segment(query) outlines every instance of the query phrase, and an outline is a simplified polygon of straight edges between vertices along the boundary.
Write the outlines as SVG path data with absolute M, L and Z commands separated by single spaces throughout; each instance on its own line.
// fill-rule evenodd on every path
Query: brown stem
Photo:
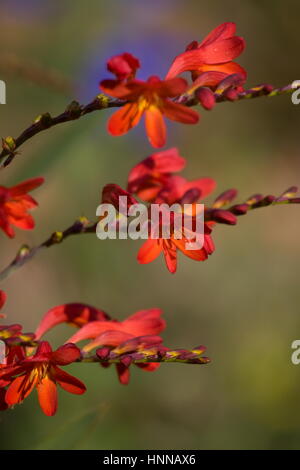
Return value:
M 44 249 L 60 243 L 70 236 L 82 233 L 95 233 L 97 223 L 90 223 L 85 217 L 81 217 L 81 218 L 75 221 L 70 227 L 63 231 L 57 231 L 52 234 L 49 238 L 39 245 L 31 248 L 26 245 L 22 246 L 13 260 L 4 270 L 0 272 L 0 281 L 4 280 L 16 270 L 32 259 L 38 252 Z
M 26 245 L 22 246 L 13 260 L 7 267 L 0 272 L 0 281 L 5 279 L 16 270 L 32 259 L 37 253 L 43 249 L 48 248 L 62 242 L 67 238 L 72 235 L 88 233 L 96 233 L 97 222 L 90 222 L 84 216 L 77 220 L 68 228 L 63 231 L 55 231 L 49 238 L 39 245 L 31 248 Z M 275 196 L 264 196 L 256 195 L 250 198 L 244 203 L 240 204 L 236 204 L 221 212 L 214 204 L 212 208 L 206 208 L 205 213 L 205 221 L 214 221 L 227 224 L 232 224 L 223 213 L 230 212 L 235 216 L 245 215 L 248 211 L 263 207 L 286 204 L 300 204 L 300 197 L 294 197 L 297 188 L 292 187 L 280 196 L 276 198 Z
M 0 169 L 4 168 L 10 164 L 18 153 L 17 149 L 27 141 L 43 131 L 59 124 L 79 119 L 83 116 L 92 112 L 113 107 L 119 107 L 123 105 L 125 101 L 112 100 L 104 95 L 98 95 L 93 101 L 84 106 L 80 105 L 78 102 L 74 101 L 69 105 L 64 112 L 54 117 L 47 113 L 41 115 L 36 118 L 33 124 L 26 129 L 15 139 L 8 137 L 7 139 L 3 139 L 3 149 L 0 155 Z
M 92 101 L 86 105 L 80 105 L 78 102 L 74 101 L 68 106 L 64 112 L 54 117 L 47 113 L 41 115 L 36 118 L 33 124 L 26 129 L 15 139 L 9 137 L 3 140 L 3 149 L 0 155 L 0 169 L 4 168 L 10 164 L 18 153 L 17 149 L 27 141 L 43 131 L 59 124 L 76 120 L 89 113 L 113 107 L 120 107 L 127 103 L 124 101 L 111 99 L 101 93 Z M 260 85 L 239 93 L 236 98 L 236 101 L 264 96 L 271 97 L 291 93 L 300 87 L 300 84 L 296 85 L 292 84 L 278 88 L 268 85 Z M 176 100 L 187 106 L 193 106 L 199 103 L 194 96 L 183 95 Z M 221 94 L 215 94 L 216 102 L 232 101 L 228 98 L 226 91 Z

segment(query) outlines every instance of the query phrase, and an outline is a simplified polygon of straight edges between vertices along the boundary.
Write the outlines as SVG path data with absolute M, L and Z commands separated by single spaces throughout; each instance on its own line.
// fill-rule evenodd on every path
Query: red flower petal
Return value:
M 211 64 L 220 64 L 232 61 L 242 53 L 245 47 L 245 43 L 244 39 L 238 36 L 229 38 L 207 44 L 194 51 L 189 51 L 185 53 L 190 55 L 189 61 L 190 59 L 191 61 L 193 56 L 196 61 L 198 60 L 200 63 Z M 197 51 L 198 53 L 198 59 L 197 56 Z
M 114 321 L 99 321 L 91 322 L 84 326 L 70 338 L 68 342 L 75 343 L 82 340 L 98 338 L 101 334 L 101 344 L 108 344 L 103 342 L 106 338 L 107 341 L 119 338 L 122 343 L 126 339 L 122 333 L 124 333 L 135 336 L 140 336 L 156 334 L 163 330 L 165 327 L 165 321 L 160 318 L 162 311 L 159 309 L 150 309 L 137 312 L 122 322 Z M 112 334 L 114 330 L 115 335 Z
M 117 111 L 112 115 L 108 122 L 108 131 L 111 135 L 116 136 L 122 135 L 128 132 L 132 128 L 138 124 L 144 111 L 144 108 L 140 106 L 138 102 L 132 102 L 134 103 L 129 103 L 123 106 Z
M 37 382 L 38 378 L 37 374 L 30 378 L 30 373 L 23 375 L 18 377 L 14 379 L 7 389 L 5 399 L 6 403 L 10 406 L 20 403 L 31 393 Z
M 48 341 L 41 341 L 38 346 L 35 355 L 32 357 L 35 359 L 39 357 L 40 356 L 46 356 L 48 357 L 52 353 L 52 349 L 51 346 Z
M 186 80 L 182 78 L 177 77 L 162 81 L 161 82 L 159 89 L 159 96 L 163 98 L 171 97 L 175 97 L 182 94 L 186 91 L 188 85 Z
M 176 202 L 180 202 L 182 197 L 190 190 L 196 189 L 199 193 L 198 199 L 203 199 L 213 191 L 216 187 L 216 183 L 213 179 L 209 178 L 202 178 L 195 180 L 189 182 L 184 178 L 180 176 L 177 175 L 170 177 L 167 183 L 160 193 L 159 197 L 166 201 L 167 203 L 172 204 Z
M 21 219 L 27 215 L 27 210 L 26 203 L 23 203 L 23 198 L 20 197 L 13 200 L 13 199 L 6 202 L 5 201 L 4 209 L 9 219 L 11 217 L 18 219 Z
M 103 188 L 102 195 L 102 203 L 107 204 L 111 204 L 119 211 L 127 215 L 128 210 L 131 205 L 139 203 L 128 191 L 126 191 L 116 184 L 108 184 Z M 121 207 L 119 198 L 122 196 L 127 196 L 127 207 Z
M 205 71 L 210 70 L 202 68 L 204 64 L 221 64 L 229 62 L 233 60 L 243 52 L 245 46 L 245 42 L 243 38 L 237 36 L 233 36 L 235 29 L 235 25 L 232 23 L 225 23 L 217 28 L 205 38 L 203 42 L 196 48 L 195 44 L 185 52 L 177 56 L 174 60 L 167 74 L 166 79 L 170 79 L 186 71 L 200 70 Z M 240 71 L 234 70 L 229 73 L 240 73 Z
M 199 47 L 210 44 L 218 40 L 229 38 L 233 36 L 235 36 L 234 35 L 236 31 L 236 24 L 232 22 L 225 22 L 216 27 L 216 28 L 209 33 L 199 45 L 198 47 Z
M 132 193 L 136 193 L 143 201 L 152 201 L 157 195 L 160 190 L 162 185 L 164 185 L 166 176 L 174 172 L 180 171 L 184 167 L 186 163 L 185 159 L 180 156 L 178 151 L 176 148 L 172 148 L 165 151 L 158 152 L 148 157 L 134 167 L 131 171 L 128 178 L 128 191 Z
M 118 375 L 119 380 L 122 385 L 126 385 L 129 383 L 130 379 L 130 372 L 129 368 L 122 364 L 116 364 L 116 368 Z
M 24 367 L 20 365 L 6 365 L 0 368 L 0 384 L 1 382 L 0 388 L 4 386 L 5 386 L 12 381 L 12 377 L 18 375 L 24 371 Z M 2 382 L 7 382 L 3 385 Z
M 153 154 L 145 159 L 141 162 L 132 168 L 129 174 L 128 183 L 132 183 L 137 180 L 144 177 L 145 175 L 162 174 L 166 174 L 174 172 L 178 172 L 184 168 L 186 164 L 186 160 L 180 156 L 177 148 L 170 148 L 170 149 Z
M 211 178 L 206 177 L 208 178 L 202 178 L 198 179 L 188 182 L 187 181 L 182 189 L 182 195 L 187 191 L 195 188 L 199 190 L 200 192 L 200 198 L 202 199 L 206 197 L 214 191 L 216 187 L 216 181 Z
M 51 371 L 53 377 L 58 384 L 65 390 L 70 393 L 74 394 L 79 395 L 83 394 L 86 390 L 85 386 L 80 380 L 73 376 L 67 373 L 61 369 L 57 367 L 54 367 Z
M 11 188 L 9 188 L 9 195 L 14 198 L 18 196 L 21 196 L 35 189 L 40 186 L 44 183 L 44 178 L 40 177 L 41 178 L 35 178 L 27 180 Z
M 187 250 L 186 246 L 189 242 L 189 240 L 183 238 L 179 240 L 174 239 L 173 242 L 180 251 L 186 256 L 194 260 L 198 261 L 202 261 L 206 260 L 208 256 L 207 255 L 206 251 L 204 248 L 197 250 Z
M 84 351 L 89 351 L 97 347 L 102 346 L 110 346 L 115 347 L 126 341 L 134 336 L 130 334 L 123 331 L 117 330 L 112 330 L 110 331 L 106 331 L 98 336 L 92 341 L 85 346 L 83 348 Z
M 163 117 L 162 112 L 156 106 L 152 106 L 145 111 L 145 123 L 146 131 L 148 138 L 150 142 L 153 147 L 159 148 L 165 145 L 166 141 L 166 126 Z
M 58 306 L 53 308 L 46 313 L 42 319 L 35 333 L 37 339 L 40 339 L 47 331 L 51 329 L 55 326 L 62 323 L 69 323 L 79 327 L 90 321 L 99 320 L 106 320 L 109 318 L 106 313 L 91 306 L 79 303 L 71 303 Z
M 8 237 L 13 238 L 14 238 L 15 234 L 15 233 L 12 227 L 10 226 L 6 216 L 0 208 L 0 228 L 5 232 Z
M 18 199 L 16 200 L 21 199 L 23 205 L 27 210 L 29 209 L 33 209 L 37 207 L 38 205 L 38 204 L 30 195 L 26 194 L 27 195 L 23 195 L 17 198 Z
M 51 358 L 51 362 L 60 365 L 66 365 L 76 361 L 80 356 L 81 354 L 79 348 L 73 344 L 69 343 L 67 343 L 60 347 L 55 351 L 52 353 Z
M 45 415 L 52 416 L 56 413 L 57 409 L 57 388 L 55 383 L 46 375 L 37 386 L 38 398 L 40 406 Z
M 6 301 L 7 297 L 5 292 L 1 290 L 0 291 L 0 308 L 1 310 L 4 305 Z
M 208 73 L 212 75 L 210 75 L 210 79 L 204 80 L 206 86 L 216 86 L 221 81 L 228 75 L 239 74 L 246 80 L 247 76 L 246 70 L 241 66 L 235 62 L 229 62 L 222 64 L 215 64 L 211 65 L 203 64 L 197 69 L 201 74 L 197 80 L 198 80 L 202 77 L 202 73 Z M 212 74 L 213 72 L 216 74 L 214 80 Z M 223 78 L 221 75 L 218 78 L 217 74 L 223 74 Z
M 13 215 L 9 215 L 8 219 L 10 223 L 11 223 L 17 227 L 24 230 L 32 230 L 35 226 L 35 222 L 33 218 L 30 214 L 24 214 L 22 218 L 16 217 Z
M 102 80 L 99 85 L 101 90 L 116 98 L 129 100 L 133 101 L 138 99 L 148 87 L 146 82 L 138 80 L 131 80 L 125 83 L 118 80 Z
M 153 309 L 141 310 L 137 312 L 136 312 L 127 318 L 123 323 L 140 320 L 143 320 L 153 318 L 159 318 L 163 313 L 161 309 L 157 308 L 151 308 Z
M 143 264 L 147 264 L 155 260 L 160 254 L 162 250 L 162 244 L 160 240 L 158 239 L 149 239 L 144 242 L 144 243 L 139 250 L 137 257 L 139 263 Z
M 93 339 L 99 336 L 106 331 L 115 330 L 120 329 L 120 322 L 114 321 L 92 321 L 83 326 L 80 330 L 75 333 L 67 342 L 70 343 L 76 343 L 83 340 L 88 339 Z
M 204 248 L 206 251 L 208 255 L 210 255 L 214 252 L 215 248 L 214 242 L 213 241 L 211 237 L 212 236 L 206 235 L 205 238 Z
M 137 366 L 141 369 L 148 372 L 152 372 L 156 370 L 160 367 L 160 363 L 137 363 L 136 366 Z
M 213 69 L 216 67 L 220 68 L 225 66 L 225 64 L 221 65 L 215 66 L 203 66 L 203 70 L 205 67 L 209 70 L 207 71 L 200 72 L 200 74 L 194 81 L 192 85 L 188 90 L 188 93 L 191 94 L 198 88 L 201 87 L 214 87 L 220 83 L 223 79 L 227 77 L 227 73 L 216 70 L 211 70 L 210 67 Z M 198 72 L 194 73 L 198 74 Z
M 172 244 L 171 240 L 163 240 L 163 250 L 166 264 L 167 268 L 172 274 L 176 272 L 177 268 L 177 259 L 176 246 Z
M 139 337 L 147 335 L 156 335 L 162 331 L 166 326 L 166 321 L 160 318 L 163 312 L 159 309 L 150 309 L 137 312 L 122 322 L 124 331 L 128 332 L 134 336 Z
M 199 120 L 199 116 L 197 112 L 190 108 L 181 104 L 175 103 L 166 99 L 164 102 L 163 111 L 164 115 L 168 118 L 175 121 L 188 124 L 196 124 Z
M 126 83 L 121 83 L 119 80 L 107 79 L 100 82 L 99 87 L 103 92 L 108 94 L 113 97 L 120 99 L 127 99 L 127 98 L 130 93 L 130 91 L 127 86 Z

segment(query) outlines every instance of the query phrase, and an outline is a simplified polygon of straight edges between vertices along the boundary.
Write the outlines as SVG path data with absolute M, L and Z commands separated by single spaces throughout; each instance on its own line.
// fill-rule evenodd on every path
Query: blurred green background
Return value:
M 8 295 L 5 311 L 10 322 L 22 322 L 26 331 L 34 329 L 42 315 L 54 305 L 77 301 L 93 304 L 121 320 L 137 310 L 158 306 L 163 309 L 169 327 L 163 335 L 167 346 L 190 347 L 204 343 L 213 362 L 206 366 L 162 365 L 159 371 L 149 374 L 132 367 L 132 380 L 128 387 L 119 386 L 114 369 L 103 370 L 94 365 L 75 365 L 69 369 L 86 383 L 89 391 L 81 398 L 60 391 L 58 414 L 52 418 L 45 417 L 39 409 L 35 392 L 23 405 L 0 415 L 1 449 L 254 449 L 281 448 L 298 449 L 300 445 L 300 368 L 291 363 L 291 342 L 300 338 L 299 241 L 300 236 L 299 207 L 286 206 L 258 210 L 240 219 L 237 227 L 219 226 L 214 231 L 216 251 L 206 263 L 198 263 L 180 256 L 178 272 L 173 276 L 168 273 L 161 258 L 146 266 L 139 265 L 135 258 L 141 242 L 126 240 L 100 242 L 93 234 L 75 237 L 56 247 L 46 250 L 1 285 Z M 143 62 L 142 77 L 152 73 L 164 76 L 173 57 L 193 39 L 199 39 L 223 21 L 236 21 L 239 35 L 245 36 L 248 46 L 239 61 L 249 71 L 248 86 L 266 82 L 281 86 L 300 78 L 299 61 L 300 40 L 299 27 L 300 3 L 295 0 L 232 0 L 211 2 L 195 0 L 116 0 L 112 2 L 69 0 L 1 0 L 1 29 L 0 78 L 7 82 L 7 105 L 0 106 L 0 136 L 17 135 L 41 112 L 60 113 L 73 98 L 86 103 L 98 93 L 98 81 L 106 76 L 105 60 L 113 54 L 126 51 L 136 53 Z M 28 233 L 19 231 L 13 241 L 1 234 L 1 268 L 8 264 L 21 244 L 33 245 L 42 241 L 53 231 L 67 228 L 80 214 L 94 218 L 102 187 L 113 182 L 125 186 L 127 175 L 132 166 L 152 152 L 141 127 L 120 138 L 112 138 L 104 130 L 109 113 L 104 111 L 52 129 L 26 143 L 14 163 L 1 173 L 2 185 L 13 185 L 28 177 L 45 176 L 47 182 L 34 193 L 41 206 L 35 211 L 36 230 Z M 177 146 L 189 162 L 183 175 L 189 178 L 211 176 L 217 180 L 219 193 L 231 187 L 238 188 L 241 201 L 255 192 L 279 194 L 290 186 L 300 184 L 300 107 L 292 105 L 289 95 L 275 98 L 222 104 L 209 113 L 202 110 L 202 122 L 197 126 L 170 125 L 168 146 Z M 67 327 L 54 329 L 48 336 L 56 346 L 62 343 L 71 333 Z

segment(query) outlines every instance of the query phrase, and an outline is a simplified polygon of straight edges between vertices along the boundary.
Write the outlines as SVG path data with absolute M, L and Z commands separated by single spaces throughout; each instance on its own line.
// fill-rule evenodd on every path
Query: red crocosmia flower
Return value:
M 223 72 L 213 71 L 207 71 L 209 72 L 204 72 L 199 75 L 193 82 L 191 86 L 188 88 L 187 93 L 191 95 L 194 91 L 200 87 L 207 87 L 215 89 L 219 84 L 229 76 L 232 76 Z M 242 74 L 238 76 L 242 77 Z
M 105 80 L 100 83 L 100 86 L 103 91 L 116 98 L 124 100 L 128 102 L 112 115 L 108 123 L 108 132 L 114 136 L 118 136 L 126 133 L 140 122 L 142 116 L 145 114 L 145 120 L 146 132 L 150 142 L 153 146 L 158 148 L 164 146 L 166 141 L 166 126 L 163 118 L 164 116 L 172 120 L 188 124 L 194 124 L 198 122 L 199 116 L 195 111 L 181 104 L 175 102 L 171 100 L 185 92 L 187 88 L 187 81 L 181 78 L 173 78 L 169 80 L 160 80 L 157 76 L 152 76 L 146 81 L 142 81 L 134 79 L 125 83 L 114 80 Z
M 107 69 L 111 72 L 116 75 L 117 79 L 120 80 L 130 79 L 134 77 L 136 72 L 140 67 L 140 63 L 138 59 L 129 53 L 124 53 L 122 54 L 111 57 L 107 63 Z
M 36 352 L 33 357 L 28 357 L 14 365 L 3 368 L 0 372 L 0 381 L 7 378 L 11 381 L 5 395 L 5 401 L 8 406 L 12 406 L 21 403 L 32 391 L 36 387 L 38 394 L 39 403 L 44 413 L 48 416 L 54 415 L 57 409 L 57 383 L 66 391 L 75 394 L 83 394 L 86 390 L 85 385 L 76 378 L 70 375 L 58 367 L 70 364 L 80 357 L 80 350 L 73 344 L 66 344 L 53 352 L 49 342 L 42 341 L 39 345 Z
M 149 238 L 142 246 L 138 253 L 138 261 L 142 264 L 147 264 L 153 261 L 163 252 L 166 264 L 168 269 L 171 273 L 175 273 L 177 268 L 177 250 L 181 251 L 186 256 L 197 261 L 203 261 L 207 259 L 209 255 L 213 253 L 214 249 L 214 245 L 211 237 L 212 223 L 204 223 L 204 242 L 203 246 L 193 250 L 188 250 L 187 245 L 189 242 L 188 237 L 192 235 L 186 231 L 182 235 L 182 239 L 176 239 L 173 233 L 169 239 L 162 238 L 154 239 Z M 169 205 L 176 203 L 182 204 L 186 203 L 191 204 L 195 203 L 208 195 L 214 190 L 216 185 L 215 181 L 210 178 L 203 178 L 189 182 L 185 178 L 175 175 L 169 177 L 165 185 L 156 196 L 154 203 L 166 203 Z
M 186 164 L 186 160 L 180 156 L 177 148 L 172 148 L 164 151 L 156 153 L 148 157 L 134 167 L 129 174 L 127 188 L 130 193 L 134 193 L 144 201 L 155 202 L 155 203 L 164 202 L 171 204 L 175 202 L 179 202 L 186 192 L 192 189 L 197 190 L 197 200 L 205 197 L 211 193 L 215 188 L 216 184 L 214 180 L 210 178 L 202 178 L 190 182 L 184 178 L 173 174 L 183 169 Z M 108 194 L 109 190 L 108 184 L 106 194 Z
M 128 334 L 135 337 L 156 334 L 162 331 L 166 326 L 165 321 L 161 318 L 162 312 L 160 309 L 152 309 L 139 311 L 122 321 L 113 320 L 101 321 L 90 321 L 76 332 L 67 342 L 76 343 L 83 340 L 90 339 L 96 340 L 102 333 L 109 331 L 116 331 Z M 122 337 L 122 342 L 125 340 Z M 101 346 L 101 343 L 97 344 Z
M 245 42 L 243 38 L 235 36 L 236 28 L 235 23 L 229 22 L 220 25 L 216 28 L 199 44 L 195 40 L 190 44 L 185 52 L 177 56 L 173 62 L 167 74 L 166 79 L 171 79 L 186 71 L 191 71 L 194 80 L 202 73 L 209 71 L 221 72 L 229 75 L 238 73 L 246 77 L 246 71 L 238 64 L 232 61 L 242 53 L 245 47 Z M 216 81 L 211 85 L 217 85 Z
M 185 235 L 180 239 L 175 239 L 174 234 L 168 239 L 161 238 L 157 239 L 153 239 L 149 238 L 142 246 L 139 250 L 137 260 L 142 264 L 147 264 L 153 261 L 163 252 L 166 264 L 168 269 L 171 273 L 175 273 L 177 269 L 177 250 L 181 251 L 186 256 L 196 261 L 204 261 L 214 252 L 214 245 L 211 236 L 210 237 L 212 223 L 204 223 L 204 245 L 198 249 L 190 250 L 186 248 L 187 244 L 191 241 Z
M 34 178 L 26 181 L 20 184 L 10 188 L 0 186 L 0 227 L 8 236 L 12 238 L 15 236 L 15 232 L 11 226 L 12 225 L 25 230 L 29 230 L 33 229 L 35 225 L 34 220 L 28 211 L 36 207 L 38 204 L 31 196 L 26 193 L 33 190 L 38 187 L 44 182 L 44 178 Z
M 165 321 L 161 317 L 162 311 L 159 309 L 141 310 L 132 315 L 125 320 L 120 322 L 115 320 L 107 321 L 93 321 L 87 324 L 71 337 L 69 341 L 73 343 L 88 339 L 92 341 L 82 348 L 85 352 L 101 346 L 104 350 L 109 352 L 112 348 L 116 348 L 130 340 L 134 341 L 141 337 L 144 339 L 139 342 L 144 344 L 146 336 L 152 343 L 153 336 L 159 333 L 164 329 L 166 325 Z M 129 380 L 129 372 L 128 367 L 124 364 L 117 364 L 116 367 L 118 373 L 119 379 L 122 384 L 127 384 Z M 159 367 L 158 362 L 139 365 L 144 371 L 152 371 Z M 106 367 L 109 365 L 104 363 L 103 366 Z M 159 337 L 155 336 L 157 342 Z M 122 353 L 118 349 L 118 354 Z
M 36 339 L 40 339 L 47 331 L 53 328 L 53 327 L 62 323 L 66 323 L 77 327 L 81 327 L 91 321 L 100 321 L 109 320 L 109 316 L 104 312 L 93 307 L 85 304 L 77 303 L 71 303 L 58 306 L 51 309 L 45 314 L 40 323 L 35 333 Z
M 214 180 L 210 178 L 203 178 L 192 181 L 189 181 L 180 176 L 171 174 L 173 171 L 177 171 L 184 166 L 185 160 L 181 157 L 179 157 L 175 149 L 155 154 L 149 157 L 135 167 L 129 176 L 128 188 L 135 191 L 140 197 L 146 201 L 150 201 L 155 204 L 159 204 L 166 203 L 170 205 L 177 203 L 181 205 L 194 203 L 210 194 L 215 188 L 216 184 Z M 174 233 L 171 233 L 171 238 L 165 238 L 151 239 L 150 234 L 148 239 L 140 249 L 138 255 L 138 261 L 142 264 L 150 263 L 154 260 L 163 252 L 167 266 L 170 272 L 175 273 L 177 265 L 177 250 L 179 250 L 189 257 L 195 260 L 200 261 L 206 260 L 210 254 L 214 251 L 214 246 L 210 234 L 214 222 L 208 222 L 204 224 L 204 245 L 198 249 L 190 250 L 186 249 L 186 246 L 190 241 L 192 234 L 186 232 L 181 239 L 176 239 Z M 113 204 L 118 210 L 118 196 L 123 195 L 128 196 L 127 202 L 129 206 L 135 201 L 130 193 L 125 191 L 117 185 L 106 185 L 103 191 L 105 195 L 105 201 Z
M 129 173 L 127 190 L 131 193 L 133 193 L 145 201 L 153 201 L 163 186 L 166 184 L 172 173 L 181 171 L 186 166 L 186 160 L 180 156 L 178 150 L 175 148 L 171 148 L 151 155 L 135 166 Z

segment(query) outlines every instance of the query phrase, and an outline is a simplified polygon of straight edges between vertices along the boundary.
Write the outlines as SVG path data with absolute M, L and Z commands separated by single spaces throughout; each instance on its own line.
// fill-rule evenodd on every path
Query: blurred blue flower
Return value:
M 157 24 L 157 19 L 170 14 L 170 9 L 174 10 L 178 0 L 164 0 L 158 3 L 151 2 L 144 0 L 133 0 L 130 4 L 130 9 L 126 8 L 126 19 L 130 17 L 130 12 L 134 12 L 133 19 L 134 25 L 129 29 L 130 23 L 126 22 L 114 23 L 112 28 L 103 35 L 84 56 L 84 63 L 80 65 L 80 70 L 84 72 L 79 78 L 80 84 L 79 97 L 83 100 L 89 99 L 97 93 L 99 81 L 105 78 L 112 77 L 106 68 L 106 62 L 111 56 L 125 52 L 130 52 L 141 60 L 141 67 L 136 76 L 141 79 L 146 79 L 151 75 L 156 75 L 164 77 L 173 59 L 179 52 L 183 51 L 186 43 L 186 35 L 179 32 L 179 26 L 170 23 L 166 28 Z M 119 16 L 122 17 L 121 2 Z M 118 0 L 115 6 L 118 10 Z

